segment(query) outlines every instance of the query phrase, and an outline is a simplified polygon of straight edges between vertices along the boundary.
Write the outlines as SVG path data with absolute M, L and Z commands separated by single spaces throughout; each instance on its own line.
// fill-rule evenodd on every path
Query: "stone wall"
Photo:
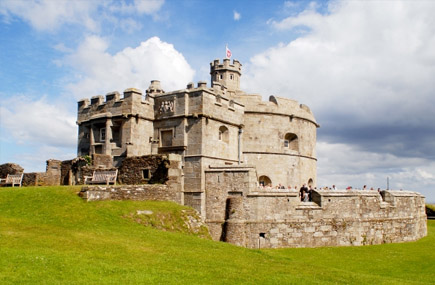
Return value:
M 42 172 L 24 173 L 23 177 L 22 186 L 50 186 L 61 185 L 61 165 L 62 161 L 51 159 L 46 161 L 46 172 Z
M 320 191 L 315 193 L 318 198 L 317 203 L 310 203 L 298 202 L 298 197 L 284 197 L 284 193 L 275 193 L 275 199 L 281 203 L 263 203 L 264 211 L 261 216 L 253 212 L 245 214 L 244 218 L 245 226 L 245 240 L 237 242 L 244 246 L 255 248 L 259 246 L 275 248 L 280 247 L 304 247 L 361 245 L 411 241 L 424 237 L 427 233 L 426 216 L 424 212 L 424 199 L 419 193 L 404 191 L 386 191 L 393 199 L 389 202 L 384 202 L 379 194 L 375 191 L 350 191 L 326 192 Z M 248 205 L 262 204 L 267 196 L 259 193 L 245 199 Z
M 171 154 L 169 155 L 154 155 L 126 158 L 119 170 L 119 182 L 130 185 L 114 186 L 86 186 L 81 189 L 80 196 L 90 201 L 93 200 L 154 200 L 173 201 L 183 205 L 184 200 L 183 195 L 183 190 L 184 186 L 181 162 L 181 156 Z M 143 169 L 150 170 L 150 181 L 142 179 Z M 88 167 L 82 167 L 82 173 L 86 173 L 86 170 L 92 170 Z M 143 183 L 153 182 L 157 184 L 135 185 Z
M 427 234 L 427 230 L 424 197 L 418 193 L 407 191 L 384 191 L 380 194 L 376 191 L 318 191 L 313 193 L 313 202 L 301 202 L 297 191 L 284 189 L 266 188 L 258 188 L 255 184 L 250 182 L 256 176 L 250 171 L 237 171 L 229 169 L 206 171 L 206 207 L 207 211 L 206 220 L 213 239 L 227 241 L 237 245 L 252 248 L 264 247 L 268 248 L 291 247 L 348 246 L 413 241 L 423 237 Z
M 78 195 L 88 201 L 117 200 L 148 200 L 171 201 L 181 204 L 181 192 L 167 185 L 157 184 L 149 184 L 145 185 L 136 185 L 114 186 L 84 186 Z
M 138 184 L 161 184 L 166 183 L 170 185 L 175 182 L 180 185 L 182 178 L 182 167 L 181 156 L 172 154 L 167 155 L 151 155 L 132 157 L 128 157 L 124 159 L 119 169 L 118 179 L 121 184 L 137 185 Z
M 20 165 L 12 163 L 7 163 L 0 165 L 0 178 L 6 178 L 8 174 L 14 175 L 15 174 L 19 174 L 23 173 L 24 170 Z

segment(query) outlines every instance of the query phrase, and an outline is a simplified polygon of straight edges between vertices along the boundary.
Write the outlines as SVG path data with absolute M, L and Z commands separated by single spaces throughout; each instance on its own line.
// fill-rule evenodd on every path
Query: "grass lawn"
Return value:
M 428 221 L 428 236 L 416 242 L 357 247 L 257 250 L 247 249 L 220 242 L 215 242 L 184 233 L 162 231 L 139 224 L 127 217 L 139 210 L 150 210 L 154 212 L 177 215 L 184 207 L 173 203 L 145 201 L 118 201 L 86 202 L 77 196 L 80 187 L 24 187 L 20 188 L 0 188 L 0 284 L 33 283 L 67 283 L 82 284 L 97 283 L 126 284 L 130 283 L 187 284 L 299 284 L 303 283 L 402 284 L 426 284 L 435 282 L 435 220 Z

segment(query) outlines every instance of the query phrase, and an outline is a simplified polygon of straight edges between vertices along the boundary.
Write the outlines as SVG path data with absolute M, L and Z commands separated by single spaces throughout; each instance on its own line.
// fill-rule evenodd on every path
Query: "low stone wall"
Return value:
M 52 186 L 61 185 L 61 161 L 57 160 L 49 159 L 51 160 L 47 160 L 46 172 L 40 172 L 24 173 L 23 177 L 22 186 Z
M 182 192 L 178 189 L 160 184 L 149 184 L 145 185 L 137 185 L 115 186 L 84 186 L 78 195 L 88 201 L 117 200 L 149 200 L 172 201 L 181 204 L 182 202 Z
M 23 173 L 24 170 L 20 165 L 12 163 L 7 163 L 0 165 L 0 178 L 6 178 L 8 174 L 14 175 Z
M 181 161 L 170 161 L 167 156 L 157 155 L 147 155 L 145 156 L 140 156 L 128 157 L 123 160 L 122 164 L 119 169 L 118 180 L 123 184 L 135 185 L 138 184 L 150 184 L 159 183 L 161 184 L 166 182 L 168 178 L 168 168 L 181 168 Z
M 384 201 L 376 191 L 326 192 L 320 191 L 316 193 L 318 202 L 299 202 L 299 197 L 281 193 L 274 193 L 276 203 L 268 203 L 271 197 L 270 193 L 257 193 L 246 198 L 244 204 L 236 210 L 241 212 L 236 219 L 227 219 L 227 234 L 232 243 L 252 248 L 265 247 L 269 248 L 290 247 L 350 246 L 414 241 L 427 235 L 426 215 L 424 211 L 424 197 L 415 192 L 403 191 L 384 191 L 384 195 L 389 197 L 388 202 Z M 256 209 L 256 205 L 262 205 L 262 210 Z
M 272 189 L 258 188 L 251 183 L 256 174 L 248 169 L 227 169 L 206 170 L 205 193 L 206 201 L 206 221 L 213 239 L 229 242 L 241 246 L 252 248 L 308 247 L 333 246 L 351 246 L 399 242 L 414 241 L 427 235 L 427 218 L 425 212 L 424 197 L 419 193 L 408 191 L 355 191 L 316 191 L 312 193 L 313 202 L 301 202 L 298 191 L 285 189 Z

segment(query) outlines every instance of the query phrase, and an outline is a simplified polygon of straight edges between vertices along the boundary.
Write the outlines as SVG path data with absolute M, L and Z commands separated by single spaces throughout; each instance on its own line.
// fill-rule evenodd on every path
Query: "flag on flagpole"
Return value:
M 226 45 L 226 58 L 229 59 L 231 58 L 232 54 L 230 50 L 228 49 L 228 45 Z

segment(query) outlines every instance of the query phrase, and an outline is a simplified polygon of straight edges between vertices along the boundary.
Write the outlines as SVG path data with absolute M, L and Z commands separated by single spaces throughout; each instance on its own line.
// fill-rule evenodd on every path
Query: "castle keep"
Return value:
M 139 90 L 132 88 L 124 91 L 123 96 L 117 92 L 78 101 L 78 155 L 108 156 L 113 167 L 137 172 L 138 181 L 146 181 L 152 177 L 155 169 L 147 166 L 147 157 L 154 158 L 160 156 L 168 157 L 171 164 L 167 172 L 172 184 L 160 186 L 87 187 L 85 196 L 89 199 L 127 198 L 126 193 L 135 193 L 133 198 L 144 197 L 155 199 L 169 200 L 195 208 L 205 220 L 214 239 L 249 247 L 276 247 L 354 245 L 414 240 L 426 235 L 426 217 L 424 213 L 424 197 L 414 192 L 383 191 L 382 196 L 375 192 L 349 191 L 345 192 L 313 191 L 313 202 L 300 202 L 297 191 L 287 186 L 316 185 L 316 130 L 319 126 L 309 108 L 291 99 L 270 96 L 267 102 L 263 101 L 260 95 L 248 94 L 240 90 L 241 64 L 236 60 L 225 59 L 221 63 L 218 59 L 210 63 L 211 85 L 200 81 L 196 86 L 190 82 L 183 90 L 165 92 L 158 81 L 154 80 L 144 94 Z M 135 169 L 124 166 L 133 161 L 141 161 Z M 283 185 L 287 189 L 276 189 L 276 185 Z
M 190 205 L 189 199 L 202 199 L 201 209 L 205 207 L 205 172 L 215 167 L 250 167 L 256 170 L 259 183 L 266 185 L 297 185 L 316 183 L 316 164 L 315 149 L 317 124 L 309 108 L 292 100 L 271 96 L 268 102 L 263 102 L 260 95 L 247 94 L 240 90 L 241 64 L 235 59 L 231 65 L 229 58 L 220 63 L 218 59 L 210 63 L 211 87 L 207 87 L 206 82 L 199 82 L 196 88 L 191 82 L 186 89 L 170 92 L 163 91 L 159 81 L 152 81 L 144 96 L 138 89 L 127 89 L 122 99 L 119 93 L 113 92 L 103 96 L 97 96 L 79 101 L 77 122 L 79 126 L 78 155 L 106 154 L 112 156 L 114 166 L 118 166 L 125 157 L 172 153 L 181 155 L 183 162 L 185 204 Z

